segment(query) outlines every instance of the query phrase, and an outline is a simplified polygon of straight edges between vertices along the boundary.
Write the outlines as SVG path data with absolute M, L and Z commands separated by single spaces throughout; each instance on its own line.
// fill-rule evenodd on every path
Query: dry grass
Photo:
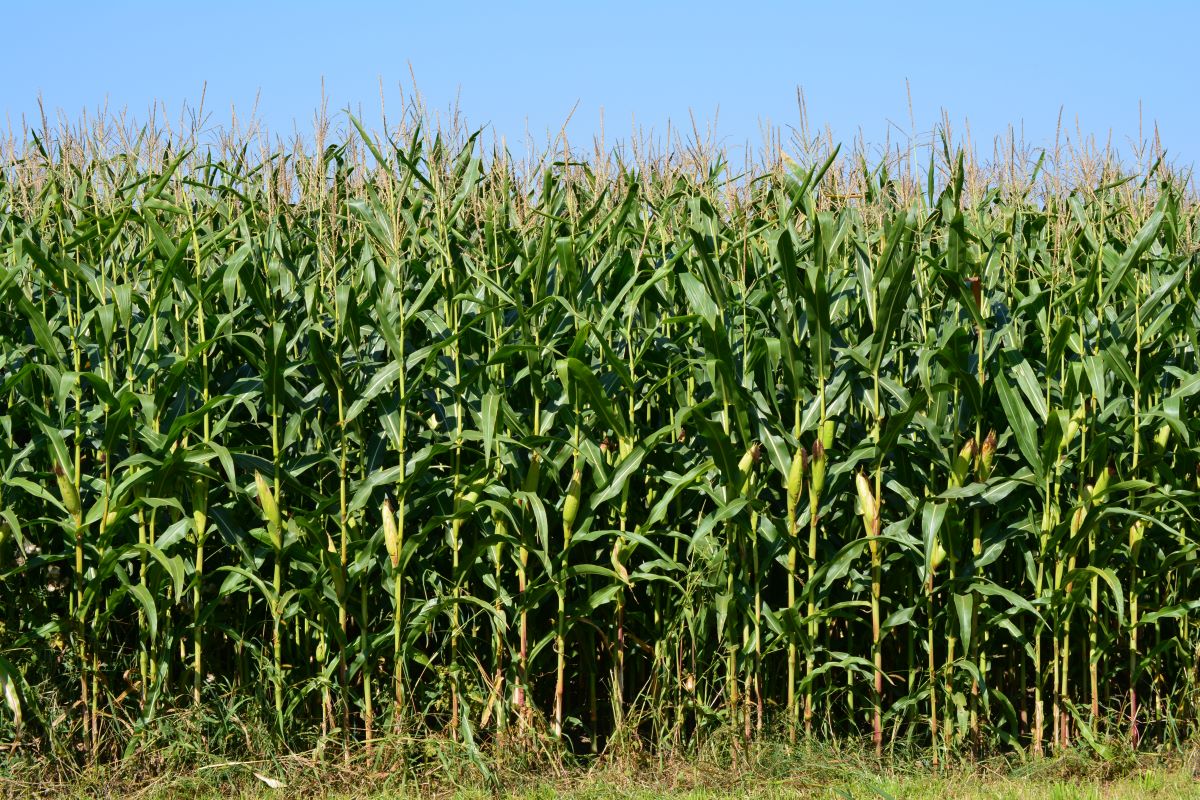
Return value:
M 491 780 L 456 756 L 452 742 L 422 742 L 426 754 L 441 750 L 442 760 L 416 771 L 397 754 L 412 754 L 411 749 L 379 746 L 370 755 L 361 749 L 347 756 L 310 753 L 243 762 L 215 762 L 185 770 L 156 773 L 148 771 L 143 757 L 53 780 L 0 767 L 0 797 L 139 798 L 270 798 L 274 799 L 326 797 L 341 800 L 513 798 L 519 800 L 626 798 L 633 800 L 656 798 L 748 798 L 890 798 L 916 800 L 939 798 L 1037 800 L 1200 797 L 1197 752 L 1142 757 L 1116 762 L 1102 762 L 1072 754 L 1026 763 L 1005 759 L 960 764 L 936 771 L 920 760 L 897 760 L 881 765 L 862 750 L 793 750 L 783 745 L 761 744 L 735 755 L 731 752 L 655 757 L 634 755 L 569 764 L 545 760 L 537 764 L 492 764 Z

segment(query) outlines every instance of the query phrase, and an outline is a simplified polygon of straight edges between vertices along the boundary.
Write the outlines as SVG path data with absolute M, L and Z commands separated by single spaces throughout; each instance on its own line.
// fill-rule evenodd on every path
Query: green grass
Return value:
M 1015 800 L 1129 798 L 1144 800 L 1200 797 L 1195 753 L 1141 757 L 1118 764 L 1104 764 L 1076 753 L 1031 764 L 1002 759 L 960 764 L 934 772 L 925 761 L 898 760 L 882 767 L 866 754 L 825 750 L 800 752 L 762 745 L 743 751 L 737 761 L 633 756 L 577 765 L 549 764 L 542 771 L 494 772 L 495 784 L 465 770 L 452 781 L 446 771 L 399 777 L 357 752 L 351 762 L 315 762 L 310 754 L 288 756 L 273 763 L 209 764 L 209 768 L 187 772 L 141 773 L 127 765 L 120 770 L 91 770 L 62 783 L 0 782 L 0 792 L 22 795 L 22 789 L 62 797 L 135 796 L 146 798 L 261 798 L 324 797 L 340 800 L 376 800 L 432 797 L 459 800 L 502 798 L 525 800 L 624 798 L 631 800 L 658 798 L 710 800 L 721 798 L 773 799 L 777 798 L 891 798 L 911 800 L 943 798 L 994 798 Z

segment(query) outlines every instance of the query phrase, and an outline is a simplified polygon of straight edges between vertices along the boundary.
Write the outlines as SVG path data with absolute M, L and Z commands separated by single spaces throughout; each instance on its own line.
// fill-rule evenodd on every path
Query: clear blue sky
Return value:
M 760 120 L 784 126 L 797 124 L 796 87 L 804 88 L 810 121 L 846 141 L 861 131 L 869 141 L 880 142 L 890 122 L 909 131 L 906 79 L 910 84 L 917 131 L 931 131 L 944 108 L 958 125 L 969 118 L 976 139 L 988 140 L 1014 123 L 1034 144 L 1052 144 L 1061 106 L 1065 127 L 1124 143 L 1138 132 L 1140 100 L 1148 128 L 1156 120 L 1167 150 L 1184 163 L 1200 162 L 1200 64 L 1197 60 L 1200 3 L 1190 0 L 1137 3 L 1016 0 L 1012 2 L 602 2 L 282 2 L 67 2 L 47 6 L 27 2 L 5 7 L 0 42 L 0 124 L 36 114 L 37 97 L 74 119 L 83 108 L 125 108 L 141 118 L 156 98 L 176 112 L 184 101 L 196 101 L 205 82 L 212 123 L 225 122 L 231 102 L 245 115 L 260 93 L 259 116 L 277 133 L 308 129 L 324 78 L 331 109 L 360 105 L 369 120 L 377 113 L 380 78 L 392 104 L 412 68 L 430 107 L 447 108 L 458 95 L 468 120 L 519 142 L 527 129 L 541 140 L 579 104 L 568 131 L 581 145 L 597 131 L 603 108 L 608 141 L 630 132 L 632 120 L 661 131 L 667 119 L 687 123 L 689 110 L 705 121 L 720 107 L 719 133 L 729 145 L 760 142 Z

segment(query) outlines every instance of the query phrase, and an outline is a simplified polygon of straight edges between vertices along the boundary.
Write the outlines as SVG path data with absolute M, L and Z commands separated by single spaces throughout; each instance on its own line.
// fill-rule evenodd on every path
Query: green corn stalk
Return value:
M 404 672 L 402 667 L 404 659 L 403 642 L 403 626 L 404 590 L 401 563 L 404 543 L 402 521 L 393 509 L 390 499 L 385 499 L 381 511 L 385 545 L 391 569 L 391 578 L 393 597 L 392 630 L 394 669 L 393 679 L 396 725 L 397 729 L 401 728 L 406 699 Z
M 801 445 L 793 457 L 784 485 L 787 507 L 788 532 L 790 537 L 788 560 L 788 611 L 794 611 L 796 607 L 796 573 L 798 561 L 800 527 L 797 512 L 808 469 L 808 453 Z M 800 721 L 797 699 L 797 648 L 794 640 L 789 640 L 788 651 L 787 716 L 790 740 L 795 742 Z M 816 644 L 810 642 L 809 650 Z
M 264 477 L 259 472 L 255 472 L 255 481 L 258 499 L 274 554 L 273 594 L 271 595 L 273 675 L 276 721 L 282 733 L 283 727 L 283 696 L 282 609 L 280 600 L 283 586 L 283 535 L 282 516 L 277 503 L 276 495 Z
M 564 499 L 561 515 L 563 536 L 562 561 L 555 583 L 558 604 L 556 620 L 556 648 L 557 658 L 554 706 L 553 735 L 561 739 L 563 731 L 564 700 L 566 684 L 566 646 L 567 612 L 565 572 L 567 568 L 567 554 L 570 547 L 572 530 L 579 512 L 582 487 L 582 462 L 577 459 Z
M 811 476 L 809 484 L 809 503 L 810 515 L 808 549 L 808 573 L 807 577 L 808 603 L 806 612 L 810 645 L 806 660 L 806 675 L 809 682 L 805 697 L 804 718 L 806 734 L 811 735 L 812 729 L 814 689 L 812 683 L 815 666 L 815 649 L 819 630 L 817 616 L 817 601 L 813 584 L 817 561 L 819 517 L 827 470 L 828 450 L 833 445 L 834 425 L 833 420 L 824 420 L 813 450 Z

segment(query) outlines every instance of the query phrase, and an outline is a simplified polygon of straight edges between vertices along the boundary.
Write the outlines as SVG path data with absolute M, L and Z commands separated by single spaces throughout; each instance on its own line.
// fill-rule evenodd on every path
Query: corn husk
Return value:
M 981 448 L 979 466 L 979 480 L 986 481 L 990 478 L 994 464 L 994 458 L 997 448 L 997 437 L 994 430 L 990 430 L 985 438 Z
M 878 507 L 869 480 L 866 475 L 860 472 L 856 476 L 856 487 L 860 508 L 863 514 L 865 530 L 872 561 L 876 562 L 879 556 L 879 547 L 877 539 L 879 530 Z
M 390 499 L 385 499 L 381 510 L 385 545 L 387 552 L 393 568 L 398 568 L 400 560 L 399 534 L 395 514 Z
M 874 536 L 876 532 L 877 508 L 875 500 L 868 477 L 860 471 L 856 476 L 855 483 L 860 510 L 864 517 L 864 525 L 868 536 Z
M 1146 522 L 1141 519 L 1137 519 L 1132 523 L 1129 533 L 1129 545 L 1132 558 L 1136 558 L 1140 550 L 1140 546 L 1144 536 Z
M 976 443 L 974 438 L 970 438 L 961 449 L 952 466 L 951 475 L 949 481 L 950 488 L 955 488 L 963 486 L 971 466 L 975 451 Z
M 933 550 L 931 556 L 930 571 L 935 572 L 945 560 L 948 554 L 941 542 L 940 538 L 935 538 Z
M 564 528 L 569 531 L 573 526 L 577 516 L 580 504 L 581 492 L 582 470 L 577 467 L 573 472 L 564 503 L 562 515 Z
M 1170 440 L 1170 426 L 1164 423 L 1157 431 L 1154 439 L 1157 451 L 1160 455 L 1165 452 Z
M 54 468 L 54 472 L 63 504 L 74 521 L 78 525 L 82 523 L 82 507 L 79 492 L 73 481 L 61 465 L 56 463 Z
M 1105 467 L 1096 480 L 1091 493 L 1093 503 L 1099 502 L 1099 499 L 1103 497 L 1110 483 L 1113 472 L 1111 468 Z
M 802 491 L 805 475 L 808 469 L 808 456 L 804 447 L 800 446 L 793 457 L 786 483 L 786 494 L 788 511 L 789 515 L 794 515 L 799 502 L 799 498 Z
M 269 484 L 261 474 L 255 471 L 255 481 L 257 488 L 259 501 L 268 525 L 268 532 L 276 549 L 282 548 L 282 523 L 281 514 Z
M 461 512 L 469 509 L 477 503 L 479 499 L 481 490 L 481 484 L 477 483 L 472 483 L 467 486 L 465 491 L 461 492 L 458 498 L 457 507 L 457 511 Z
M 197 538 L 204 536 L 207 526 L 208 492 L 208 484 L 206 479 L 202 477 L 194 477 L 191 483 L 190 491 L 193 514 L 193 521 Z
M 541 458 L 539 453 L 535 452 L 531 455 L 529 467 L 525 476 L 522 488 L 525 492 L 533 493 L 537 491 L 538 485 L 540 480 L 541 462 Z
M 1072 415 L 1069 421 L 1066 433 L 1060 446 L 1060 450 L 1069 446 L 1077 434 L 1086 417 L 1086 404 L 1082 404 Z
M 815 445 L 812 455 L 811 464 L 810 497 L 814 506 L 818 505 L 821 497 L 825 480 L 827 460 L 826 450 L 822 441 L 818 441 Z
M 752 470 L 755 462 L 753 448 L 746 451 L 740 460 L 738 465 L 738 469 L 743 481 L 746 479 Z

